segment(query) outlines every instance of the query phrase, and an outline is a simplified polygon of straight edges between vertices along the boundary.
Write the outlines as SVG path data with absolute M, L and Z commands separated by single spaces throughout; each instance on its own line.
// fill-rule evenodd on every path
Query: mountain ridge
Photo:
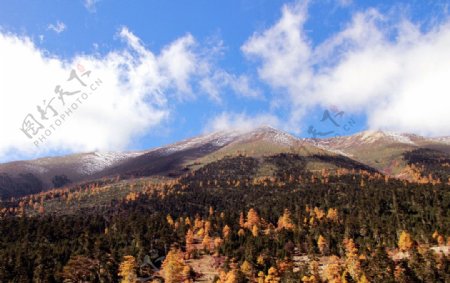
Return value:
M 14 190 L 23 186 L 23 180 L 36 182 L 37 178 L 42 184 L 34 184 L 40 190 L 54 187 L 53 178 L 64 175 L 73 183 L 84 182 L 111 176 L 135 177 L 156 175 L 169 176 L 179 175 L 188 170 L 194 170 L 206 164 L 230 155 L 244 154 L 256 157 L 286 153 L 294 153 L 301 156 L 325 155 L 336 156 L 342 155 L 369 166 L 389 175 L 396 176 L 403 173 L 403 168 L 409 163 L 404 158 L 404 154 L 417 149 L 424 148 L 450 153 L 449 137 L 427 138 L 413 134 L 403 134 L 379 131 L 365 131 L 348 136 L 343 136 L 324 139 L 300 138 L 270 126 L 263 126 L 252 129 L 244 130 L 228 130 L 209 133 L 179 141 L 165 146 L 139 151 L 117 152 L 98 152 L 80 153 L 63 156 L 38 158 L 33 160 L 16 161 L 0 164 L 0 196 L 5 197 L 13 195 Z M 33 187 L 33 184 L 26 183 L 26 187 Z M 5 195 L 1 191 L 11 191 Z

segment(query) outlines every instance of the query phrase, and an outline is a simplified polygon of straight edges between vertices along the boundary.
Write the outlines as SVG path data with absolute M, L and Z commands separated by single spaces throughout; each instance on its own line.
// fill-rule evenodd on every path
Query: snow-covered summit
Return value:
M 80 165 L 77 169 L 78 172 L 82 174 L 91 175 L 95 173 L 99 172 L 122 161 L 132 158 L 136 157 L 145 153 L 146 152 L 95 152 L 84 155 L 81 159 Z
M 247 129 L 243 130 L 239 129 L 233 130 L 224 130 L 206 134 L 179 142 L 162 148 L 160 149 L 167 154 L 191 148 L 198 147 L 209 144 L 210 145 L 220 147 L 230 144 L 247 142 L 261 140 L 278 144 L 290 146 L 299 139 L 285 132 L 276 129 L 270 126 L 262 126 L 252 129 Z
M 394 142 L 409 144 L 415 145 L 415 143 L 412 139 L 413 135 L 400 133 L 391 132 L 383 131 L 377 131 L 367 130 L 355 135 L 357 137 L 359 137 L 362 142 L 369 143 L 373 143 L 382 140 L 386 140 Z

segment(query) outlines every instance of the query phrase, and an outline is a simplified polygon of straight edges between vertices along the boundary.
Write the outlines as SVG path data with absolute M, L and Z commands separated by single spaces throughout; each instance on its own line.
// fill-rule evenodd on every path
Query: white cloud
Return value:
M 160 54 L 156 54 L 146 48 L 135 35 L 123 27 L 119 33 L 120 38 L 128 45 L 121 50 L 112 51 L 103 56 L 80 55 L 66 60 L 53 56 L 35 46 L 29 38 L 0 32 L 0 77 L 4 79 L 0 85 L 0 130 L 2 138 L 0 140 L 0 159 L 10 159 L 25 156 L 41 155 L 53 151 L 66 151 L 75 152 L 99 150 L 118 150 L 126 148 L 134 139 L 147 132 L 153 127 L 160 125 L 170 114 L 170 109 L 180 98 L 193 96 L 191 81 L 202 79 L 207 75 L 202 68 L 208 64 L 199 53 L 194 39 L 190 34 L 180 38 L 163 48 Z M 67 82 L 71 70 L 79 64 L 92 71 L 89 78 L 83 76 L 84 80 L 93 80 L 100 78 L 102 83 L 95 92 L 80 104 L 77 110 L 42 143 L 38 149 L 33 144 L 19 129 L 25 117 L 29 112 L 37 119 L 41 119 L 36 107 L 56 96 L 54 92 L 56 85 L 61 85 L 64 91 L 74 91 L 82 88 L 76 81 Z M 51 104 L 61 114 L 66 109 L 57 97 Z M 65 100 L 73 102 L 71 96 L 65 96 Z
M 92 13 L 95 13 L 96 11 L 96 4 L 101 0 L 84 0 L 84 5 L 87 10 Z
M 343 7 L 346 7 L 351 5 L 353 1 L 351 0 L 337 0 L 338 4 L 339 5 Z
M 56 24 L 49 24 L 47 28 L 49 30 L 51 30 L 59 34 L 66 30 L 66 26 L 63 22 L 57 21 Z
M 239 75 L 231 74 L 223 70 L 217 70 L 209 76 L 200 81 L 200 86 L 202 90 L 206 93 L 210 95 L 214 100 L 219 101 L 221 100 L 221 94 L 228 89 L 239 96 L 251 98 L 259 98 L 263 95 L 260 90 L 251 84 L 250 79 L 247 75 Z
M 277 117 L 273 115 L 269 114 L 262 114 L 251 116 L 244 113 L 234 113 L 224 112 L 213 118 L 205 128 L 205 132 L 226 131 L 249 131 L 260 126 L 266 126 L 279 127 L 280 123 Z
M 438 23 L 431 29 L 424 31 L 422 27 L 412 22 L 403 16 L 397 19 L 384 15 L 373 9 L 354 14 L 352 21 L 344 28 L 316 46 L 311 43 L 304 29 L 304 24 L 307 18 L 307 5 L 300 3 L 284 6 L 281 19 L 272 27 L 260 33 L 255 33 L 242 47 L 243 52 L 250 58 L 256 59 L 259 63 L 258 74 L 261 79 L 275 89 L 291 107 L 291 126 L 293 130 L 299 130 L 297 126 L 309 109 L 318 105 L 334 105 L 346 111 L 365 113 L 368 118 L 368 126 L 373 129 L 414 132 L 427 135 L 450 135 L 450 113 L 447 109 L 450 101 L 450 21 Z

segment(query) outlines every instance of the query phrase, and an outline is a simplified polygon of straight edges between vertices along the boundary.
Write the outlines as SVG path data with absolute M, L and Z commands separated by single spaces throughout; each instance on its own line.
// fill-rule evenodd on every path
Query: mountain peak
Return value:
M 391 132 L 378 130 L 367 130 L 355 135 L 356 137 L 360 138 L 362 142 L 368 143 L 372 143 L 384 140 L 401 143 L 414 145 L 415 143 L 412 138 L 414 138 L 414 135 L 413 135 L 402 133 Z

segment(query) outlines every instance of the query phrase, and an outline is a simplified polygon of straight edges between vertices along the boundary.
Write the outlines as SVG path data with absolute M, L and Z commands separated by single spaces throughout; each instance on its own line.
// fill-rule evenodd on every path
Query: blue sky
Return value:
M 159 146 L 210 131 L 235 128 L 246 129 L 262 124 L 269 124 L 302 137 L 310 137 L 312 127 L 319 136 L 346 135 L 367 129 L 413 132 L 425 135 L 450 135 L 450 118 L 443 106 L 448 101 L 450 62 L 448 56 L 450 32 L 447 1 L 275 1 L 263 0 L 205 1 L 2 1 L 0 7 L 0 60 L 0 111 L 2 139 L 0 143 L 0 161 L 96 150 L 136 150 Z M 44 100 L 49 101 L 55 85 L 65 83 L 70 70 L 80 63 L 104 82 L 94 98 L 89 98 L 69 120 L 36 146 L 35 137 L 29 138 L 20 129 L 27 114 L 39 115 L 35 107 Z M 329 119 L 321 121 L 326 109 L 338 127 Z M 28 55 L 37 60 L 24 60 Z

